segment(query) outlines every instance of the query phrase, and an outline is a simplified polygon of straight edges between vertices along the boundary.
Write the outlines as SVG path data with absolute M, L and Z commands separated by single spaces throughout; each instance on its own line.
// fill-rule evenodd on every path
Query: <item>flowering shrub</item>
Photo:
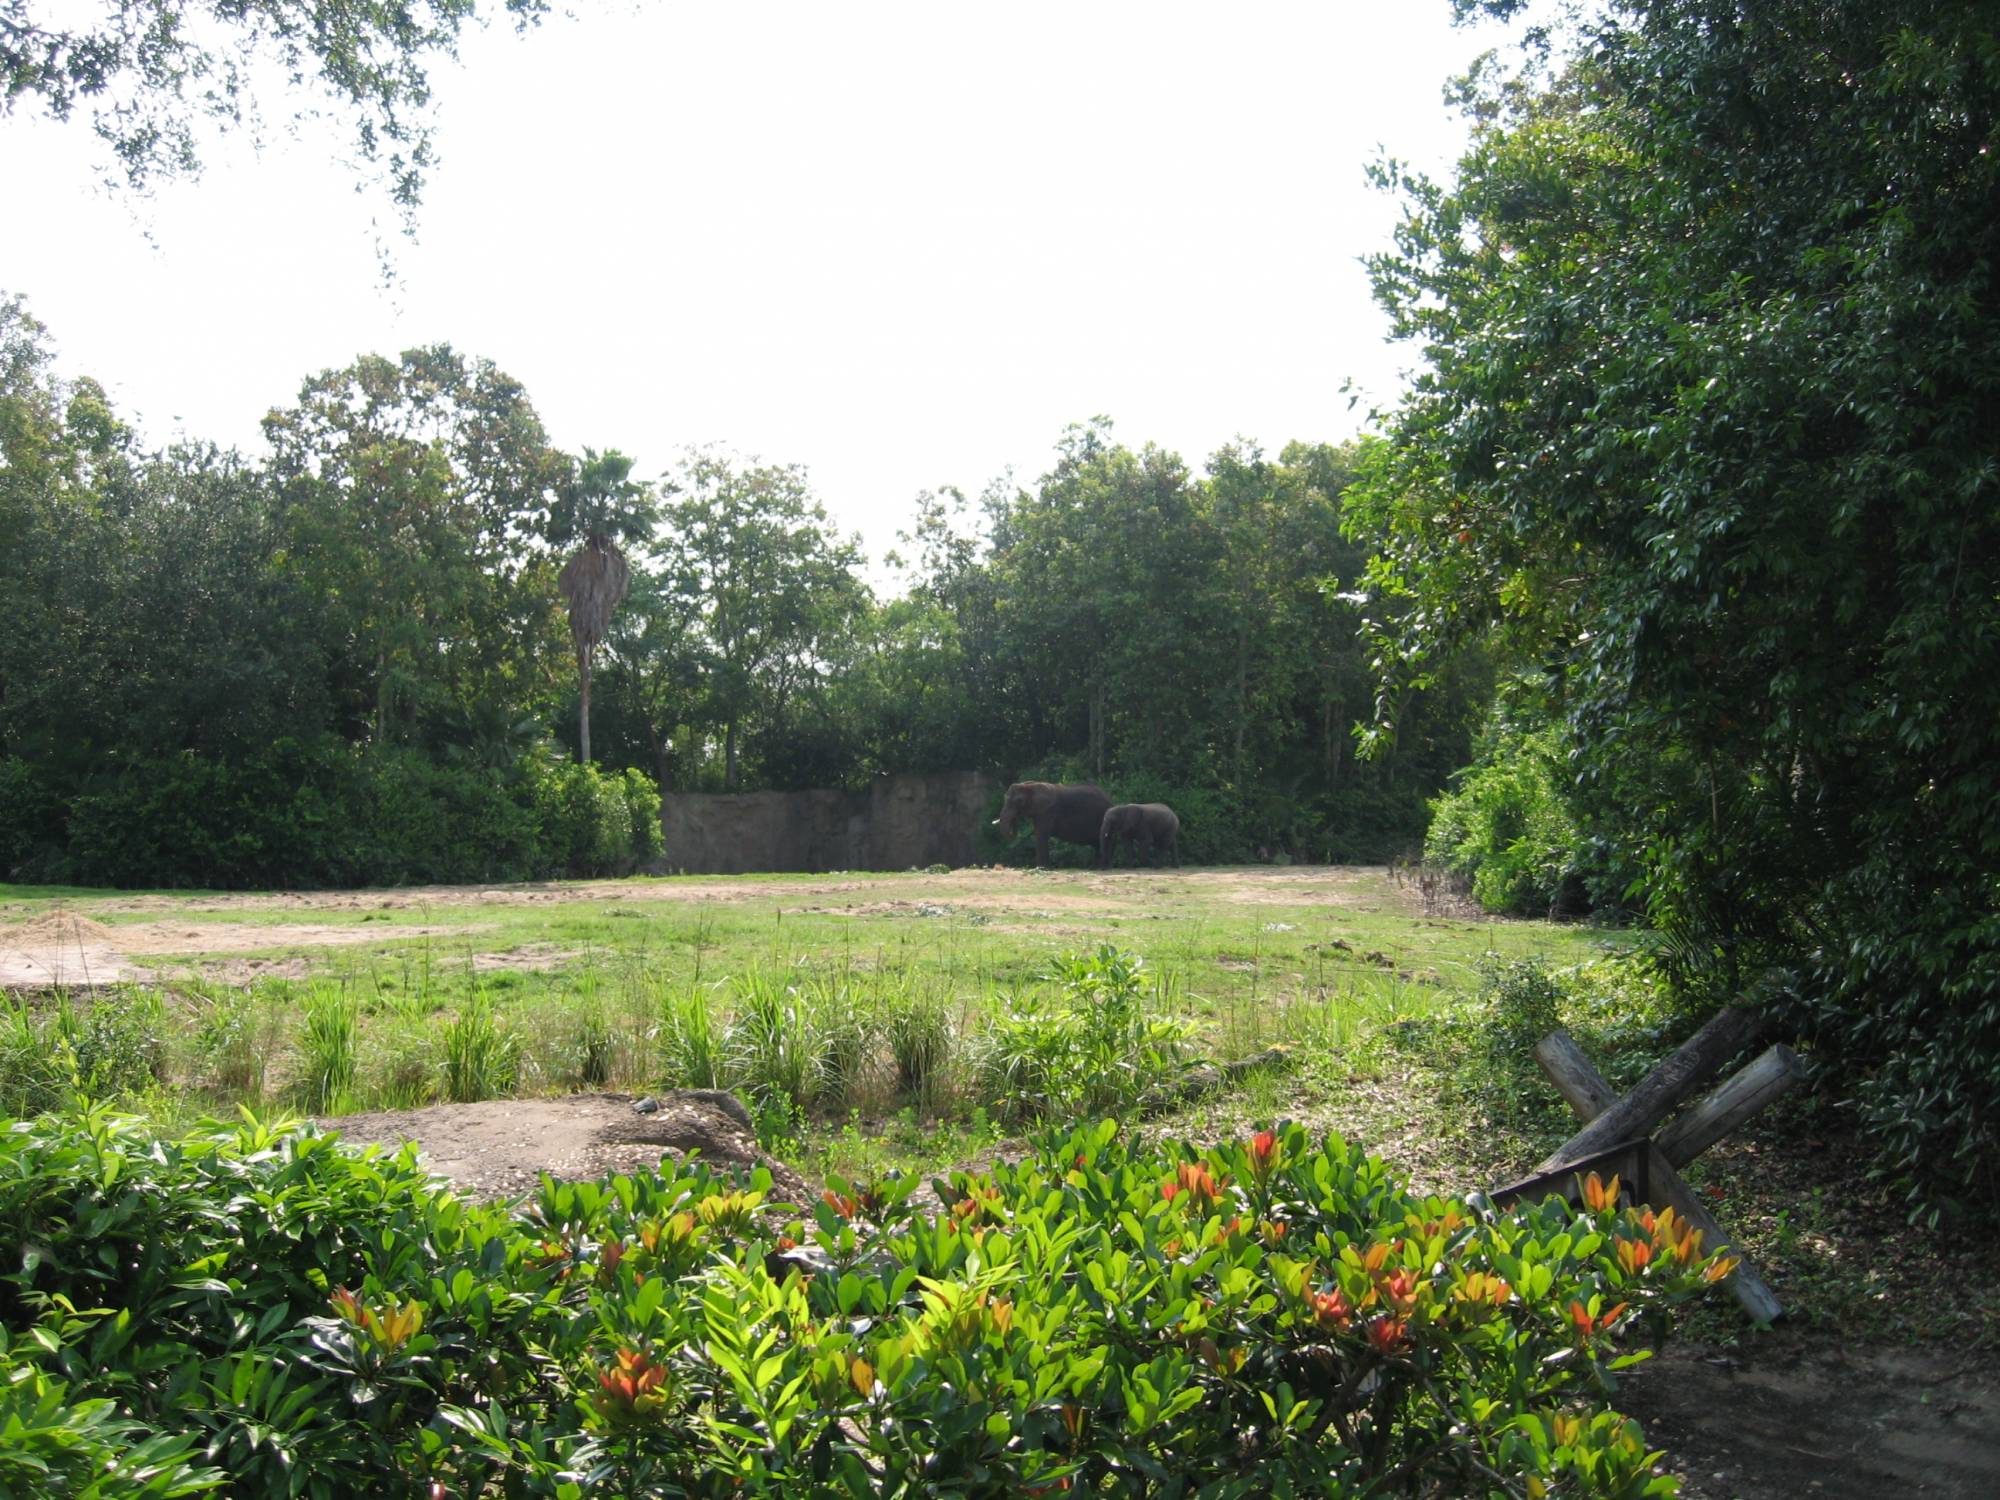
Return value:
M 1587 1184 L 1590 1208 L 1549 1203 L 1500 1215 L 1474 1202 L 1412 1198 L 1358 1150 L 1285 1126 L 1209 1152 L 1137 1144 L 1108 1121 L 1044 1139 L 1032 1160 L 940 1184 L 930 1205 L 909 1178 L 833 1183 L 812 1205 L 776 1209 L 764 1178 L 723 1182 L 698 1165 L 543 1190 L 517 1216 L 441 1193 L 405 1155 L 357 1155 L 310 1131 L 246 1123 L 168 1144 L 95 1114 L 12 1125 L 0 1139 L 0 1233 L 24 1252 L 0 1280 L 0 1420 L 13 1412 L 49 1455 L 33 1494 L 490 1496 L 1345 1495 L 1394 1493 L 1634 1496 L 1672 1493 L 1635 1427 L 1604 1405 L 1635 1328 L 1726 1272 L 1673 1217 L 1618 1208 L 1616 1182 Z M 89 1456 L 100 1451 L 144 1456 L 129 1485 Z

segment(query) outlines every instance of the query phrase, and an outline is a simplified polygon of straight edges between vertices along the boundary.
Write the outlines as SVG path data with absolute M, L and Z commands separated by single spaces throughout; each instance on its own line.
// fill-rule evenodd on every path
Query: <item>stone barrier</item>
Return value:
M 957 867 L 975 862 L 977 829 L 999 787 L 994 778 L 975 771 L 881 776 L 865 791 L 820 790 L 723 794 L 669 793 L 662 798 L 663 865 L 690 874 L 840 870 L 897 870 L 941 864 Z

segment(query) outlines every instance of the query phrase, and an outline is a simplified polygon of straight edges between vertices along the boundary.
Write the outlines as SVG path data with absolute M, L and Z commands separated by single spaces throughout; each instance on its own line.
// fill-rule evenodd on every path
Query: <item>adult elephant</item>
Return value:
M 1100 860 L 1107 868 L 1114 863 L 1121 841 L 1137 856 L 1171 855 L 1175 866 L 1179 865 L 1177 843 L 1180 822 L 1177 816 L 1166 804 L 1122 804 L 1109 808 L 1104 815 L 1100 829 Z
M 1047 865 L 1048 842 L 1052 837 L 1098 849 L 1103 819 L 1112 806 L 1111 799 L 1097 785 L 1086 783 L 1057 785 L 1045 782 L 1023 782 L 1010 785 L 994 825 L 1004 838 L 1012 839 L 1025 818 L 1034 828 L 1037 865 Z

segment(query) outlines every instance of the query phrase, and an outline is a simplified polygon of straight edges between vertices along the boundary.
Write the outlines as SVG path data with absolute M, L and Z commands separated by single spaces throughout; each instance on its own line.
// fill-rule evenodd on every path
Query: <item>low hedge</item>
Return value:
M 725 1182 L 697 1163 L 590 1184 L 549 1184 L 519 1213 L 462 1201 L 423 1176 L 412 1154 L 355 1153 L 308 1129 L 245 1122 L 163 1142 L 99 1111 L 12 1124 L 0 1136 L 0 1235 L 22 1252 L 0 1279 L 0 1494 L 123 1497 L 199 1494 L 369 1496 L 1176 1496 L 1470 1494 L 1631 1496 L 1672 1493 L 1633 1425 L 1604 1405 L 1627 1338 L 1721 1273 L 1671 1222 L 1550 1203 L 1510 1213 L 1406 1193 L 1362 1152 L 1291 1126 L 1208 1151 L 1136 1142 L 1109 1122 L 1046 1138 L 1026 1162 L 944 1182 L 927 1211 L 911 1178 L 832 1184 L 808 1213 L 774 1212 L 766 1174 Z
M 271 888 L 371 886 L 597 876 L 627 872 L 661 854 L 659 793 L 639 771 L 603 771 L 537 752 L 503 767 L 441 760 L 411 749 L 367 749 L 327 738 L 275 741 L 250 760 L 228 761 L 187 753 L 102 766 L 73 786 L 18 758 L 0 761 L 0 877 L 123 887 Z

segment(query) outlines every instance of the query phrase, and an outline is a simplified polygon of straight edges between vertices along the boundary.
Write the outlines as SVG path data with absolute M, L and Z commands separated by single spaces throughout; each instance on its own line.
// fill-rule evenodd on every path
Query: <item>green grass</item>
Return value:
M 1147 1019 L 1184 1036 L 1171 1056 L 1222 1060 L 1290 1046 L 1308 1083 L 1323 1059 L 1477 991 L 1484 968 L 1532 954 L 1572 966 L 1602 951 L 1605 936 L 1569 926 L 1429 917 L 1386 870 L 1028 872 L 671 878 L 502 888 L 290 894 L 132 893 L 0 886 L 0 925 L 62 910 L 109 926 L 139 954 L 164 930 L 185 951 L 160 959 L 168 1059 L 139 1105 L 171 1117 L 276 1102 L 319 1112 L 601 1088 L 736 1087 L 797 1155 L 824 1155 L 856 1128 L 890 1141 L 901 1118 L 925 1122 L 897 1151 L 927 1147 L 932 1168 L 951 1164 L 969 1121 L 1026 1123 L 1037 1107 L 1010 1087 L 1032 1043 L 1062 1087 L 1038 1086 L 1056 1102 L 1078 1091 L 1061 1071 L 1093 1047 L 1100 1059 L 1089 1097 L 1137 1108 L 1149 1078 L 1110 1036 L 1042 1036 L 1020 1018 L 1090 1012 L 1051 978 L 1065 958 L 1110 944 L 1145 961 L 1137 981 Z M 244 955 L 291 962 L 299 976 L 234 988 L 216 978 Z

